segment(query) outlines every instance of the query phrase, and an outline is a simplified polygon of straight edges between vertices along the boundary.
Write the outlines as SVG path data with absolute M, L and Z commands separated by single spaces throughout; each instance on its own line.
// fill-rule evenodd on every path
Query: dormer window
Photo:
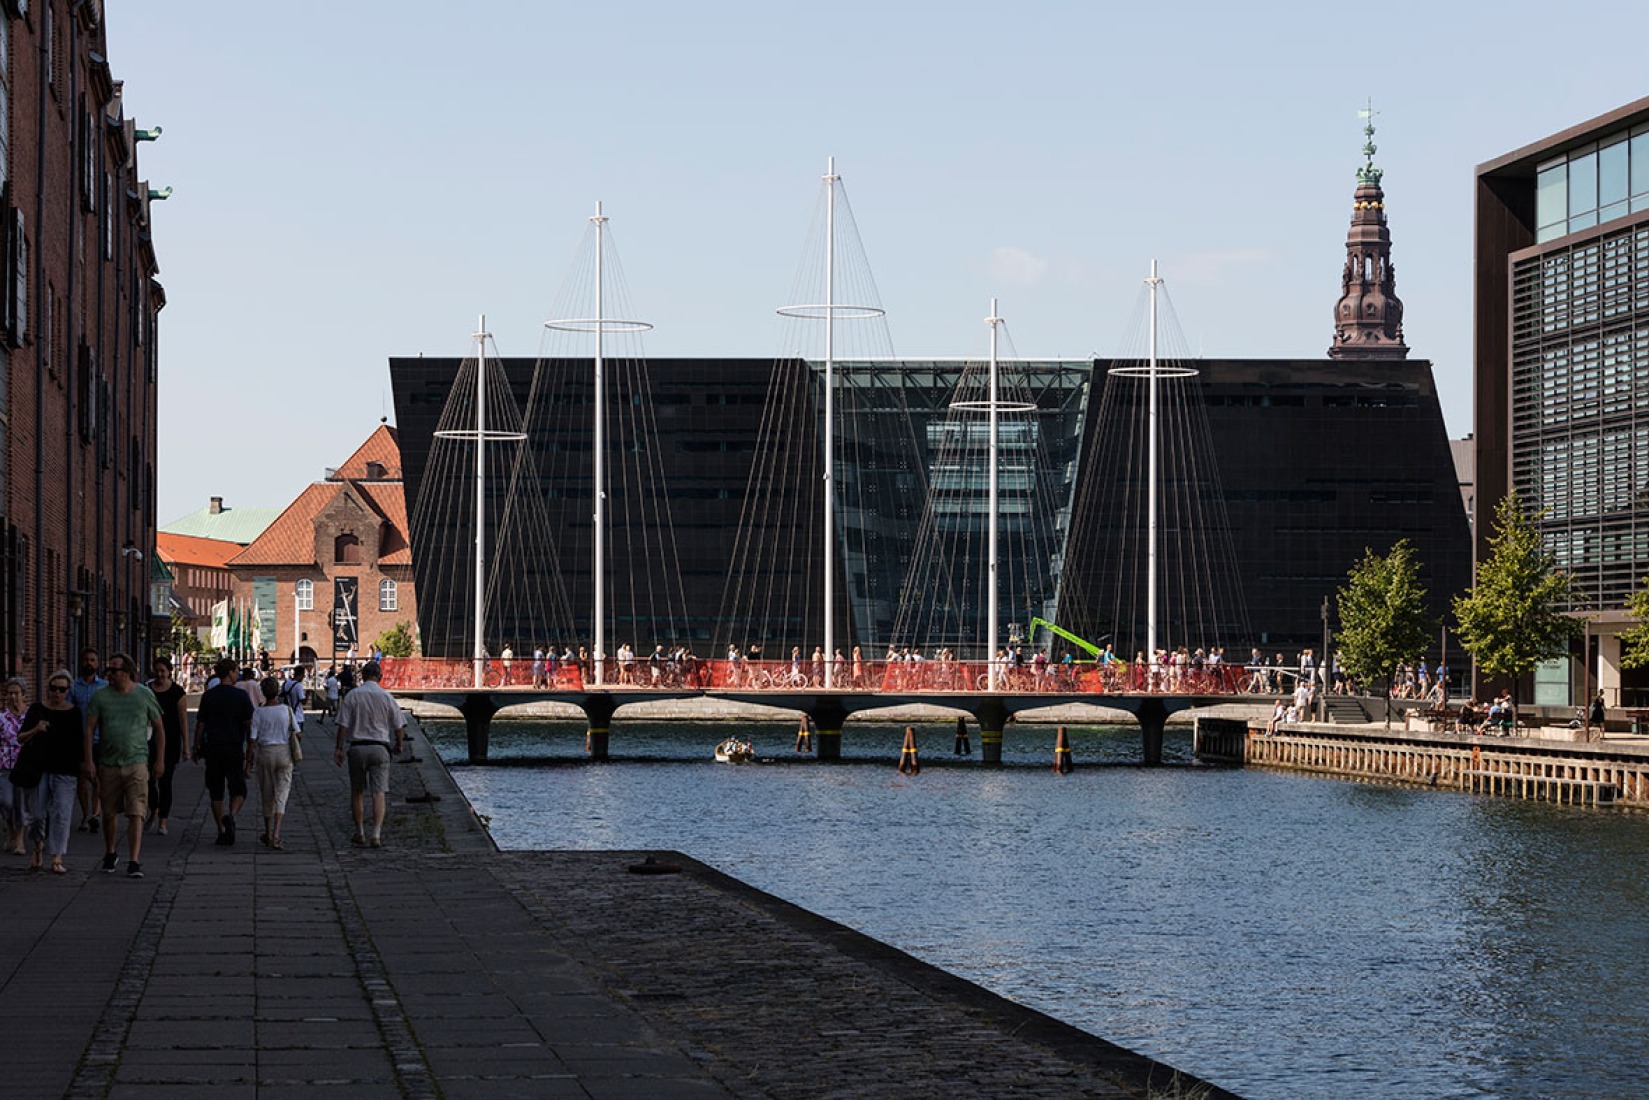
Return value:
M 361 547 L 360 540 L 352 534 L 343 534 L 336 537 L 334 551 L 334 560 L 336 564 L 357 565 L 361 563 Z
M 366 472 L 366 480 L 373 481 L 383 480 L 386 475 L 386 468 L 382 463 L 374 461 L 369 461 L 365 464 Z

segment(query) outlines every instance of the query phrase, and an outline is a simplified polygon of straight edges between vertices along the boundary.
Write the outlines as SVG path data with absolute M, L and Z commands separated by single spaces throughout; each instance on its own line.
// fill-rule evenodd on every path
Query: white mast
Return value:
M 641 333 L 651 329 L 651 324 L 641 321 L 606 318 L 604 302 L 604 232 L 608 218 L 602 213 L 602 205 L 598 200 L 595 214 L 588 219 L 594 226 L 594 317 L 554 318 L 543 323 L 546 329 L 594 335 L 594 379 L 593 472 L 594 526 L 592 574 L 594 584 L 593 613 L 594 681 L 597 686 L 605 683 L 606 550 L 605 393 L 604 337 L 606 332 Z
M 1158 543 L 1158 465 L 1160 437 L 1158 406 L 1159 374 L 1157 352 L 1157 327 L 1158 292 L 1161 282 L 1157 274 L 1157 262 L 1152 260 L 1150 277 L 1146 281 L 1150 292 L 1149 366 L 1148 503 L 1147 592 L 1147 660 L 1154 666 L 1157 659 L 1158 583 L 1157 555 Z
M 834 292 L 834 221 L 836 184 L 839 178 L 834 171 L 834 156 L 827 160 L 827 172 L 824 178 L 827 184 L 825 275 L 825 347 L 823 540 L 824 646 L 824 688 L 832 688 L 834 673 L 834 635 L 833 618 L 835 549 L 834 545 L 833 416 L 834 376 L 833 341 L 835 315 Z
M 485 566 L 485 482 L 486 472 L 485 455 L 486 433 L 486 329 L 484 315 L 480 315 L 475 336 L 477 347 L 477 383 L 475 469 L 475 548 L 473 647 L 473 688 L 484 688 Z
M 1003 319 L 998 315 L 997 300 L 993 297 L 987 323 L 990 330 L 989 394 L 989 443 L 988 528 L 988 611 L 987 638 L 988 682 L 992 691 L 997 689 L 1000 670 L 996 657 L 999 625 L 998 588 L 999 460 L 998 330 Z
M 782 316 L 825 320 L 825 377 L 823 455 L 823 560 L 825 687 L 833 687 L 835 670 L 834 599 L 835 526 L 834 507 L 834 326 L 837 318 L 862 319 L 884 316 L 881 307 L 836 303 L 834 290 L 836 186 L 841 177 L 836 174 L 833 155 L 827 159 L 827 171 L 823 178 L 827 186 L 825 241 L 825 302 L 783 306 L 776 311 Z
M 594 426 L 594 534 L 593 547 L 594 609 L 594 652 L 595 682 L 598 687 L 604 683 L 605 663 L 605 424 L 603 339 L 604 335 L 603 275 L 603 248 L 605 219 L 599 199 L 592 219 L 595 229 Z

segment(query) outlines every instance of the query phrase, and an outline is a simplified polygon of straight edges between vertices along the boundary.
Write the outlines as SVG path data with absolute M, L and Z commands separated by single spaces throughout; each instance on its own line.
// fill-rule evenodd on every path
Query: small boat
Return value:
M 715 762 L 741 764 L 751 762 L 755 757 L 755 752 L 751 741 L 736 738 L 728 738 L 719 743 L 714 750 Z

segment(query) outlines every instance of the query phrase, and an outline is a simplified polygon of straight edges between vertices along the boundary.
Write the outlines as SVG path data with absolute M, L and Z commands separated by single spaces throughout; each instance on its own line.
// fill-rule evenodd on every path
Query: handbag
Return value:
M 302 760 L 301 734 L 293 719 L 291 708 L 288 706 L 289 740 L 291 759 L 295 765 Z
M 24 746 L 17 760 L 10 771 L 9 776 L 12 786 L 18 789 L 33 789 L 39 785 L 44 775 L 44 769 L 41 752 L 30 752 L 31 746 Z

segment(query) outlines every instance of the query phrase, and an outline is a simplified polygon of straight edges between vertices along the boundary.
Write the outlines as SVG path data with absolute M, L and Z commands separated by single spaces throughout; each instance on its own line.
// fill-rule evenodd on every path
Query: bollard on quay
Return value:
M 1065 726 L 1058 726 L 1056 736 L 1053 769 L 1056 774 L 1065 775 L 1070 774 L 1074 767 L 1071 748 Z
M 904 742 L 898 765 L 898 771 L 902 774 L 913 776 L 919 774 L 920 768 L 913 727 L 907 726 L 905 730 Z

